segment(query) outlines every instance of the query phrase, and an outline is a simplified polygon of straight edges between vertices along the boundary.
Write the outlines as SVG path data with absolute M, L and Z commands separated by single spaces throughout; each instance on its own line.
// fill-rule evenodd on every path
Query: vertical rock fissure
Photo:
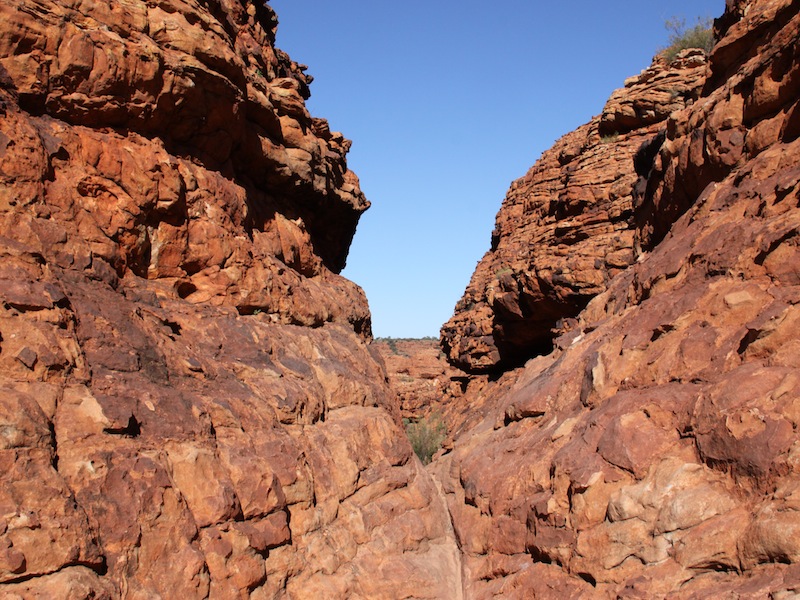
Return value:
M 449 509 L 446 497 L 441 484 L 434 470 L 427 470 L 428 475 L 431 477 L 436 491 L 436 499 L 440 503 L 443 513 L 446 517 L 445 528 L 448 538 L 452 541 L 454 558 L 453 578 L 456 583 L 456 587 L 454 591 L 453 600 L 464 600 L 465 596 L 465 588 L 466 582 L 464 570 L 462 551 L 455 532 L 453 517 Z

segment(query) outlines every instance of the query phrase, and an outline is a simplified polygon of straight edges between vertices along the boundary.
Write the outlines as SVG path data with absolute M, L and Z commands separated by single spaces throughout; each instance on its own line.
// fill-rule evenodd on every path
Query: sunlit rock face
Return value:
M 350 143 L 305 109 L 310 77 L 274 46 L 276 17 L 267 4 L 242 0 L 101 2 L 57 0 L 14 0 L 0 4 L 0 514 L 0 596 L 14 598 L 299 598 L 458 597 L 461 582 L 458 555 L 445 507 L 402 433 L 399 408 L 376 353 L 370 347 L 370 315 L 362 290 L 339 275 L 359 216 L 369 206 L 345 160 Z
M 706 76 L 706 60 L 701 50 L 689 50 L 669 65 L 661 58 L 614 93 L 599 116 L 556 142 L 521 179 L 513 182 L 497 216 L 491 248 L 478 265 L 453 317 L 442 328 L 442 343 L 452 363 L 472 373 L 490 373 L 518 365 L 534 355 L 549 353 L 560 321 L 577 316 L 589 300 L 606 289 L 610 280 L 635 262 L 636 223 L 634 213 L 639 178 L 651 168 L 654 140 L 671 113 L 692 104 L 698 97 Z
M 689 51 L 671 65 L 657 61 L 613 95 L 600 116 L 562 139 L 511 190 L 498 217 L 492 250 L 479 267 L 453 320 L 443 328 L 444 349 L 464 372 L 411 360 L 407 373 L 419 387 L 443 377 L 435 391 L 411 388 L 402 408 L 413 415 L 443 396 L 450 437 L 425 471 L 402 433 L 401 408 L 371 337 L 369 311 L 361 289 L 339 276 L 360 213 L 369 206 L 344 160 L 350 143 L 305 109 L 310 77 L 274 46 L 275 14 L 261 2 L 13 0 L 0 5 L 0 498 L 0 595 L 15 598 L 584 598 L 791 597 L 800 592 L 800 442 L 800 254 L 800 107 L 800 14 L 790 0 L 731 1 L 715 26 L 718 42 L 709 59 Z
M 449 364 L 438 343 L 434 338 L 424 339 L 385 339 L 375 339 L 374 347 L 379 353 L 385 364 L 391 388 L 398 397 L 403 418 L 416 419 L 431 412 L 435 412 L 443 397 L 459 397 L 463 392 L 463 387 L 468 379 L 467 374 Z
M 442 331 L 451 360 L 475 371 L 495 369 L 492 381 L 454 401 L 448 410 L 453 448 L 432 463 L 446 495 L 464 560 L 465 586 L 470 597 L 627 598 L 795 597 L 800 591 L 800 436 L 800 139 L 800 6 L 787 0 L 728 1 L 725 14 L 714 23 L 718 41 L 707 63 L 685 68 L 695 74 L 684 106 L 646 112 L 643 89 L 671 73 L 655 65 L 614 94 L 600 117 L 559 141 L 523 179 L 513 185 L 499 215 L 494 247 L 478 268 L 455 317 Z M 503 369 L 504 362 L 533 357 L 548 344 L 554 349 L 515 369 Z

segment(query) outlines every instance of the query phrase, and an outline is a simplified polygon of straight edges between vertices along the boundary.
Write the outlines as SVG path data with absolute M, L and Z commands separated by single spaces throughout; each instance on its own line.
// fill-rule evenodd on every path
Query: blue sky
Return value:
M 650 65 L 652 56 L 667 43 L 666 19 L 678 16 L 693 24 L 698 17 L 717 17 L 724 11 L 724 0 L 561 1 L 497 0 L 491 3 L 474 0 L 409 0 L 402 2 L 366 0 L 269 0 L 279 17 L 277 45 L 314 75 L 308 107 L 312 115 L 328 119 L 332 127 L 354 141 L 348 160 L 372 206 L 362 218 L 343 274 L 363 287 L 370 302 L 375 337 L 438 337 L 440 326 L 449 319 L 478 261 L 489 248 L 494 219 L 511 181 L 521 176 L 556 139 L 600 113 L 608 96 L 628 78 Z

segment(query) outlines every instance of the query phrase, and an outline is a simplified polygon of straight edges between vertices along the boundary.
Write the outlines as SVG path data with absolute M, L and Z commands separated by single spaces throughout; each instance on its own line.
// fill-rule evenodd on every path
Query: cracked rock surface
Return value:
M 274 46 L 276 17 L 265 3 L 242 0 L 80 0 L 16 0 L 0 5 L 0 595 L 11 598 L 761 598 L 784 599 L 800 594 L 800 107 L 800 6 L 794 0 L 729 0 L 715 27 L 717 43 L 709 58 L 689 50 L 670 66 L 658 60 L 613 95 L 599 117 L 560 140 L 510 191 L 497 220 L 492 247 L 443 333 L 444 351 L 462 370 L 446 368 L 432 347 L 423 361 L 380 351 L 371 341 L 370 315 L 362 290 L 339 275 L 365 199 L 345 161 L 350 142 L 306 111 L 310 77 Z M 439 398 L 449 437 L 429 468 L 422 468 L 403 433 L 402 418 L 429 409 Z
M 800 593 L 800 436 L 800 249 L 800 107 L 800 5 L 788 0 L 727 1 L 726 13 L 714 23 L 718 41 L 706 64 L 697 98 L 656 125 L 635 160 L 648 159 L 639 173 L 629 221 L 620 222 L 629 238 L 627 263 L 611 278 L 607 259 L 584 271 L 571 267 L 550 288 L 553 303 L 575 297 L 568 275 L 587 272 L 598 278 L 581 311 L 561 310 L 551 352 L 486 378 L 476 377 L 463 395 L 447 404 L 452 450 L 432 463 L 446 495 L 464 560 L 465 588 L 470 598 L 791 598 Z M 560 227 L 558 219 L 529 226 L 537 217 L 523 209 L 548 200 L 554 214 L 571 207 L 569 197 L 535 192 L 545 186 L 563 190 L 557 161 L 574 138 L 583 139 L 593 127 L 618 132 L 618 146 L 647 130 L 634 128 L 639 85 L 659 80 L 646 72 L 614 95 L 598 120 L 563 139 L 521 183 L 515 184 L 498 217 L 499 244 L 477 269 L 466 295 L 479 303 L 458 313 L 442 332 L 452 360 L 479 368 L 505 327 L 527 329 L 523 322 L 491 307 L 517 307 L 524 276 L 540 282 L 543 263 L 528 258 L 553 250 L 551 233 Z M 608 220 L 586 221 L 590 209 L 604 205 L 595 199 L 571 219 L 585 219 L 575 231 L 576 247 L 561 258 L 559 244 L 547 261 L 577 260 L 586 246 L 611 251 Z M 475 324 L 488 323 L 481 351 L 461 326 L 474 317 Z M 486 300 L 490 269 L 508 270 L 494 279 L 494 304 Z M 552 183 L 527 184 L 549 168 Z M 501 259 L 513 241 L 522 252 Z M 586 150 L 569 161 L 587 160 Z M 588 175 L 577 170 L 571 181 Z
M 403 434 L 398 403 L 387 387 L 381 362 L 371 347 L 370 315 L 362 290 L 339 275 L 359 216 L 368 205 L 344 159 L 350 143 L 305 109 L 310 76 L 274 46 L 276 17 L 267 4 L 242 0 L 89 2 L 18 0 L 0 5 L 0 595 L 11 598 L 296 598 L 457 597 L 461 590 L 458 556 L 445 505 Z

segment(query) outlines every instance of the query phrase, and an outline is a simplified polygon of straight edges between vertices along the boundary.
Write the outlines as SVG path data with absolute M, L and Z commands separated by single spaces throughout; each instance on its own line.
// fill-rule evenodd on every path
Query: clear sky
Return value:
M 328 119 L 332 127 L 354 141 L 348 160 L 372 206 L 362 218 L 343 274 L 363 287 L 369 300 L 376 337 L 438 337 L 440 326 L 449 319 L 478 261 L 489 248 L 494 219 L 511 181 L 521 176 L 556 139 L 600 113 L 609 94 L 650 64 L 652 56 L 668 42 L 664 21 L 677 15 L 693 25 L 697 18 L 722 15 L 725 0 L 619 0 L 599 1 L 465 0 L 269 0 L 279 19 L 277 45 L 296 61 L 309 65 L 308 73 L 314 76 L 308 106 L 312 115 Z

